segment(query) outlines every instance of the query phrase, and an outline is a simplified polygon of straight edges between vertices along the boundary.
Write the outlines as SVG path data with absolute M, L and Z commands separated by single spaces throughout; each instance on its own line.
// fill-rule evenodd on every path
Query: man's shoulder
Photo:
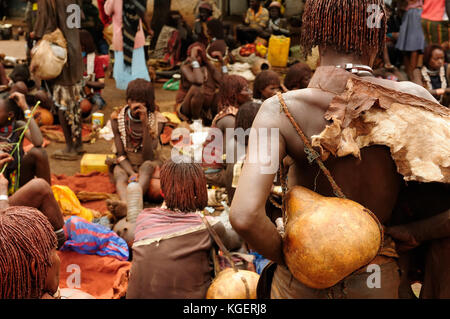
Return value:
M 419 85 L 413 82 L 407 81 L 404 81 L 400 82 L 395 82 L 395 88 L 396 90 L 401 92 L 410 94 L 423 98 L 436 102 L 436 101 L 433 96 L 429 93 L 429 91 L 422 86 Z
M 314 96 L 314 89 L 305 88 L 305 89 L 295 90 L 282 94 L 283 100 L 287 107 L 290 112 L 297 113 L 296 111 L 301 109 L 305 109 L 311 107 L 316 104 L 312 99 Z M 278 123 L 281 118 L 280 115 L 285 114 L 282 110 L 282 103 L 278 95 L 276 95 L 264 101 L 258 113 L 259 120 L 263 123 L 271 124 Z

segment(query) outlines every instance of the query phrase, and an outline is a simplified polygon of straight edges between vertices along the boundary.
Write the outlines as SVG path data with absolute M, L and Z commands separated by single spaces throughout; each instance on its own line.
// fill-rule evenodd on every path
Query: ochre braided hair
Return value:
M 161 168 L 160 177 L 161 187 L 167 207 L 172 210 L 178 209 L 183 212 L 192 212 L 202 210 L 207 206 L 208 200 L 206 178 L 200 165 L 192 163 L 176 163 L 169 159 Z
M 47 218 L 41 212 L 34 208 L 18 206 L 14 206 L 6 209 L 0 212 L 0 299 L 21 299 L 40 298 L 43 292 L 48 271 L 51 267 L 51 251 L 56 248 L 57 244 L 56 236 L 50 223 Z M 31 268 L 33 265 L 35 269 Z
M 329 47 L 334 49 L 341 53 L 352 53 L 361 56 L 375 52 L 382 52 L 384 47 L 387 21 L 384 0 L 307 0 L 304 8 L 301 41 L 305 54 L 310 54 L 313 47 L 318 46 Z M 381 20 L 379 24 L 373 23 L 375 17 L 374 12 L 382 14 Z M 373 5 L 377 6 L 378 10 L 371 10 Z
M 239 107 L 238 97 L 241 92 L 244 88 L 248 86 L 247 80 L 243 77 L 239 75 L 223 75 L 222 81 L 219 92 L 219 106 L 218 110 L 219 112 L 225 109 L 229 106 Z

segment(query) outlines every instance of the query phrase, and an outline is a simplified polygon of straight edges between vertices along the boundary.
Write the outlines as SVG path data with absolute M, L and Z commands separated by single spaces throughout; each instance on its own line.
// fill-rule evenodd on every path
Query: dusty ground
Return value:
M 124 105 L 125 101 L 125 91 L 119 90 L 115 88 L 115 81 L 107 75 L 106 86 L 102 94 L 107 103 L 105 107 L 102 111 L 105 115 L 105 123 L 107 122 L 114 108 Z M 81 158 L 77 161 L 65 161 L 52 159 L 50 155 L 56 150 L 63 148 L 65 144 L 52 142 L 46 149 L 50 158 L 50 165 L 52 173 L 58 174 L 73 175 L 80 171 L 80 162 Z M 6 53 L 4 55 L 16 57 L 23 60 L 26 56 L 25 46 L 26 42 L 22 39 L 18 41 L 11 40 L 5 41 L 0 41 L 0 53 Z M 155 88 L 156 101 L 159 106 L 161 111 L 172 111 L 175 98 L 176 92 L 163 90 L 161 83 L 155 83 Z M 111 149 L 112 141 L 106 141 L 103 139 L 98 139 L 94 144 L 85 143 L 84 147 L 87 153 L 91 153 L 104 154 L 111 153 Z M 13 69 L 7 69 L 8 73 Z

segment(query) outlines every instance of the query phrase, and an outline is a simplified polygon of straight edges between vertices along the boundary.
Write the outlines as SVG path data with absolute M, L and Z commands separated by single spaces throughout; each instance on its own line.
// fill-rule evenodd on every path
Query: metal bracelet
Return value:
M 191 64 L 191 65 L 193 69 L 197 69 L 200 68 L 200 65 L 198 61 L 193 61 Z

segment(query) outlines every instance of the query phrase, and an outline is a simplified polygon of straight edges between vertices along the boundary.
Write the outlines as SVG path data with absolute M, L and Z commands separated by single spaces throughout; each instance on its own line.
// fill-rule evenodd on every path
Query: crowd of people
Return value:
M 366 284 L 369 272 L 354 272 L 329 289 L 313 289 L 293 276 L 283 255 L 283 206 L 274 188 L 291 188 L 299 184 L 325 196 L 334 196 L 324 174 L 310 164 L 317 158 L 299 136 L 299 130 L 290 124 L 295 121 L 307 138 L 316 137 L 331 124 L 334 114 L 344 111 L 329 107 L 349 91 L 348 80 L 355 77 L 377 94 L 396 96 L 399 104 L 423 105 L 448 117 L 450 87 L 448 66 L 450 46 L 449 24 L 450 8 L 445 0 L 364 0 L 344 1 L 304 0 L 300 44 L 306 57 L 318 48 L 320 55 L 317 65 L 291 58 L 286 68 L 273 68 L 267 60 L 266 67 L 256 70 L 252 81 L 232 69 L 238 57 L 232 52 L 249 44 L 267 44 L 272 36 L 294 37 L 294 19 L 286 19 L 286 1 L 249 0 L 246 15 L 238 25 L 226 21 L 214 1 L 199 0 L 195 7 L 196 18 L 191 29 L 178 12 L 171 12 L 167 23 L 174 32 L 168 37 L 163 28 L 158 36 L 166 39 L 163 60 L 180 79 L 172 114 L 192 133 L 208 131 L 201 143 L 202 153 L 201 163 L 194 163 L 189 154 L 183 154 L 181 163 L 173 158 L 177 143 L 186 143 L 179 135 L 165 136 L 174 124 L 156 105 L 157 86 L 148 62 L 147 41 L 155 36 L 147 11 L 147 1 L 98 0 L 95 6 L 91 0 L 27 0 L 27 54 L 29 63 L 38 41 L 59 28 L 67 42 L 67 60 L 60 74 L 54 79 L 42 80 L 26 64 L 17 64 L 11 73 L 0 63 L 0 169 L 0 294 L 0 298 L 59 298 L 59 260 L 57 251 L 67 239 L 64 229 L 64 218 L 51 189 L 51 167 L 44 147 L 39 118 L 33 117 L 32 107 L 40 100 L 40 107 L 54 115 L 64 134 L 66 147 L 50 155 L 58 160 L 78 160 L 83 153 L 82 123 L 91 121 L 93 113 L 108 107 L 103 95 L 108 75 L 112 74 L 117 89 L 125 90 L 124 106 L 114 111 L 110 118 L 116 157 L 106 159 L 119 199 L 106 201 L 108 208 L 115 219 L 112 229 L 125 240 L 130 251 L 131 272 L 126 298 L 204 298 L 214 276 L 213 250 L 219 246 L 210 232 L 208 222 L 229 251 L 252 257 L 249 268 L 261 275 L 258 290 L 259 298 L 413 298 L 412 283 L 422 283 L 421 298 L 450 298 L 449 210 L 448 182 L 404 182 L 387 145 L 372 145 L 362 148 L 359 157 L 332 155 L 324 163 L 347 197 L 370 209 L 384 227 L 384 243 L 375 260 L 381 266 L 382 289 L 369 289 Z M 258 152 L 259 134 L 254 131 L 242 140 L 228 133 L 253 129 L 278 129 L 277 148 L 270 142 L 268 155 L 271 162 L 280 162 L 281 170 L 265 174 Z M 223 189 L 227 195 L 224 206 L 229 207 L 229 222 L 210 216 L 203 220 L 211 190 Z M 164 202 L 156 207 L 144 208 L 155 172 L 160 174 L 160 194 Z M 66 7 L 73 4 L 80 5 L 83 13 L 81 29 L 68 27 Z M 366 6 L 378 4 L 378 28 L 368 27 Z M 34 145 L 26 153 L 23 149 L 23 135 Z M 366 101 L 367 95 L 357 92 L 355 100 Z M 362 111 L 356 107 L 352 116 L 357 117 Z

